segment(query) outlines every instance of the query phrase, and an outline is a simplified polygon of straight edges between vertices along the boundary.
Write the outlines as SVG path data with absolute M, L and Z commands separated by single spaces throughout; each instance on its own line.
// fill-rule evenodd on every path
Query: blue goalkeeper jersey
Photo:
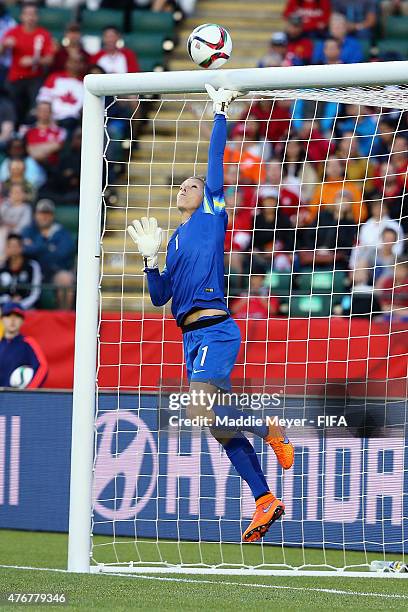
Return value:
M 224 292 L 224 243 L 228 220 L 223 193 L 223 161 L 227 130 L 225 115 L 217 114 L 214 119 L 214 124 L 209 147 L 207 175 L 205 184 L 203 201 L 190 218 L 176 229 L 167 246 L 166 266 L 161 274 L 158 269 L 146 269 L 149 291 L 152 302 L 155 306 L 164 306 L 172 297 L 172 313 L 178 325 L 182 324 L 183 319 L 191 310 L 199 308 L 215 308 L 228 312 Z

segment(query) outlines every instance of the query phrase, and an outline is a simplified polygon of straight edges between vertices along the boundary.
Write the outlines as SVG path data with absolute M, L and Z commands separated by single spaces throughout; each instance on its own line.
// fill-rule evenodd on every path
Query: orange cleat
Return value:
M 250 524 L 243 534 L 242 539 L 245 542 L 254 542 L 265 536 L 272 524 L 284 514 L 285 507 L 283 503 L 270 493 L 260 498 L 256 503 L 256 508 Z
M 292 467 L 294 460 L 294 450 L 293 446 L 282 428 L 275 426 L 269 426 L 269 433 L 264 439 L 265 443 L 270 445 L 274 451 L 280 465 L 286 470 Z

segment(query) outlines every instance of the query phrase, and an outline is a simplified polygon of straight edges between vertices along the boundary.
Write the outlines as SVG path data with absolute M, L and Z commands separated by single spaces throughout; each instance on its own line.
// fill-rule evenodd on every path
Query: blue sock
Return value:
M 242 433 L 237 433 L 234 437 L 222 444 L 229 459 L 238 473 L 248 484 L 255 499 L 257 499 L 270 491 L 261 467 L 256 453 L 252 445 L 246 437 Z
M 216 405 L 212 409 L 217 417 L 222 420 L 224 417 L 235 420 L 240 417 L 248 418 L 248 420 L 259 419 L 261 418 L 256 413 L 238 410 L 232 406 Z M 263 421 L 262 425 L 251 424 L 242 426 L 227 426 L 215 424 L 213 428 L 222 431 L 247 431 L 261 438 L 265 438 L 268 434 L 269 428 Z

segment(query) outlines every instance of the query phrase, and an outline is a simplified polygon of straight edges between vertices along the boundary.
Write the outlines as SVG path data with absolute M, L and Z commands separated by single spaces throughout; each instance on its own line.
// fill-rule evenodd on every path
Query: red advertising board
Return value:
M 355 395 L 407 397 L 408 345 L 408 329 L 402 326 L 336 317 L 320 319 L 295 319 L 277 318 L 266 321 L 260 320 L 239 321 L 243 340 L 234 376 L 235 380 L 252 380 L 255 387 L 266 380 L 271 387 L 284 386 L 285 393 L 320 394 L 333 389 L 346 380 Z M 179 381 L 184 374 L 182 353 L 181 334 L 174 321 L 150 314 L 143 319 L 140 313 L 129 312 L 120 317 L 120 313 L 103 313 L 100 332 L 101 341 L 98 386 L 105 389 L 156 390 L 160 380 Z M 45 387 L 72 389 L 74 344 L 75 312 L 32 311 L 27 314 L 23 332 L 36 338 L 44 350 L 49 363 L 49 374 Z

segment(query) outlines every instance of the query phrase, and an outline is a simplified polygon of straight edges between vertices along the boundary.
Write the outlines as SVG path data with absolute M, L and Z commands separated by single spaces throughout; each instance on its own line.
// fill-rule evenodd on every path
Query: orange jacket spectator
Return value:
M 265 169 L 263 163 L 262 158 L 253 151 L 251 151 L 251 143 L 245 141 L 241 144 L 237 143 L 238 144 L 237 148 L 229 146 L 226 147 L 224 157 L 224 164 L 236 164 L 239 166 L 240 180 L 243 183 L 256 184 L 263 183 L 265 179 Z
M 312 195 L 308 209 L 309 217 L 309 221 L 314 220 L 318 212 L 320 206 L 325 207 L 335 203 L 339 197 L 347 192 L 347 196 L 352 205 L 353 218 L 356 223 L 365 221 L 367 217 L 367 210 L 365 205 L 362 201 L 362 192 L 358 182 L 349 181 L 344 179 L 344 173 L 341 172 L 342 166 L 342 161 L 332 157 L 328 161 L 326 166 L 325 179 L 320 185 L 318 185 Z

